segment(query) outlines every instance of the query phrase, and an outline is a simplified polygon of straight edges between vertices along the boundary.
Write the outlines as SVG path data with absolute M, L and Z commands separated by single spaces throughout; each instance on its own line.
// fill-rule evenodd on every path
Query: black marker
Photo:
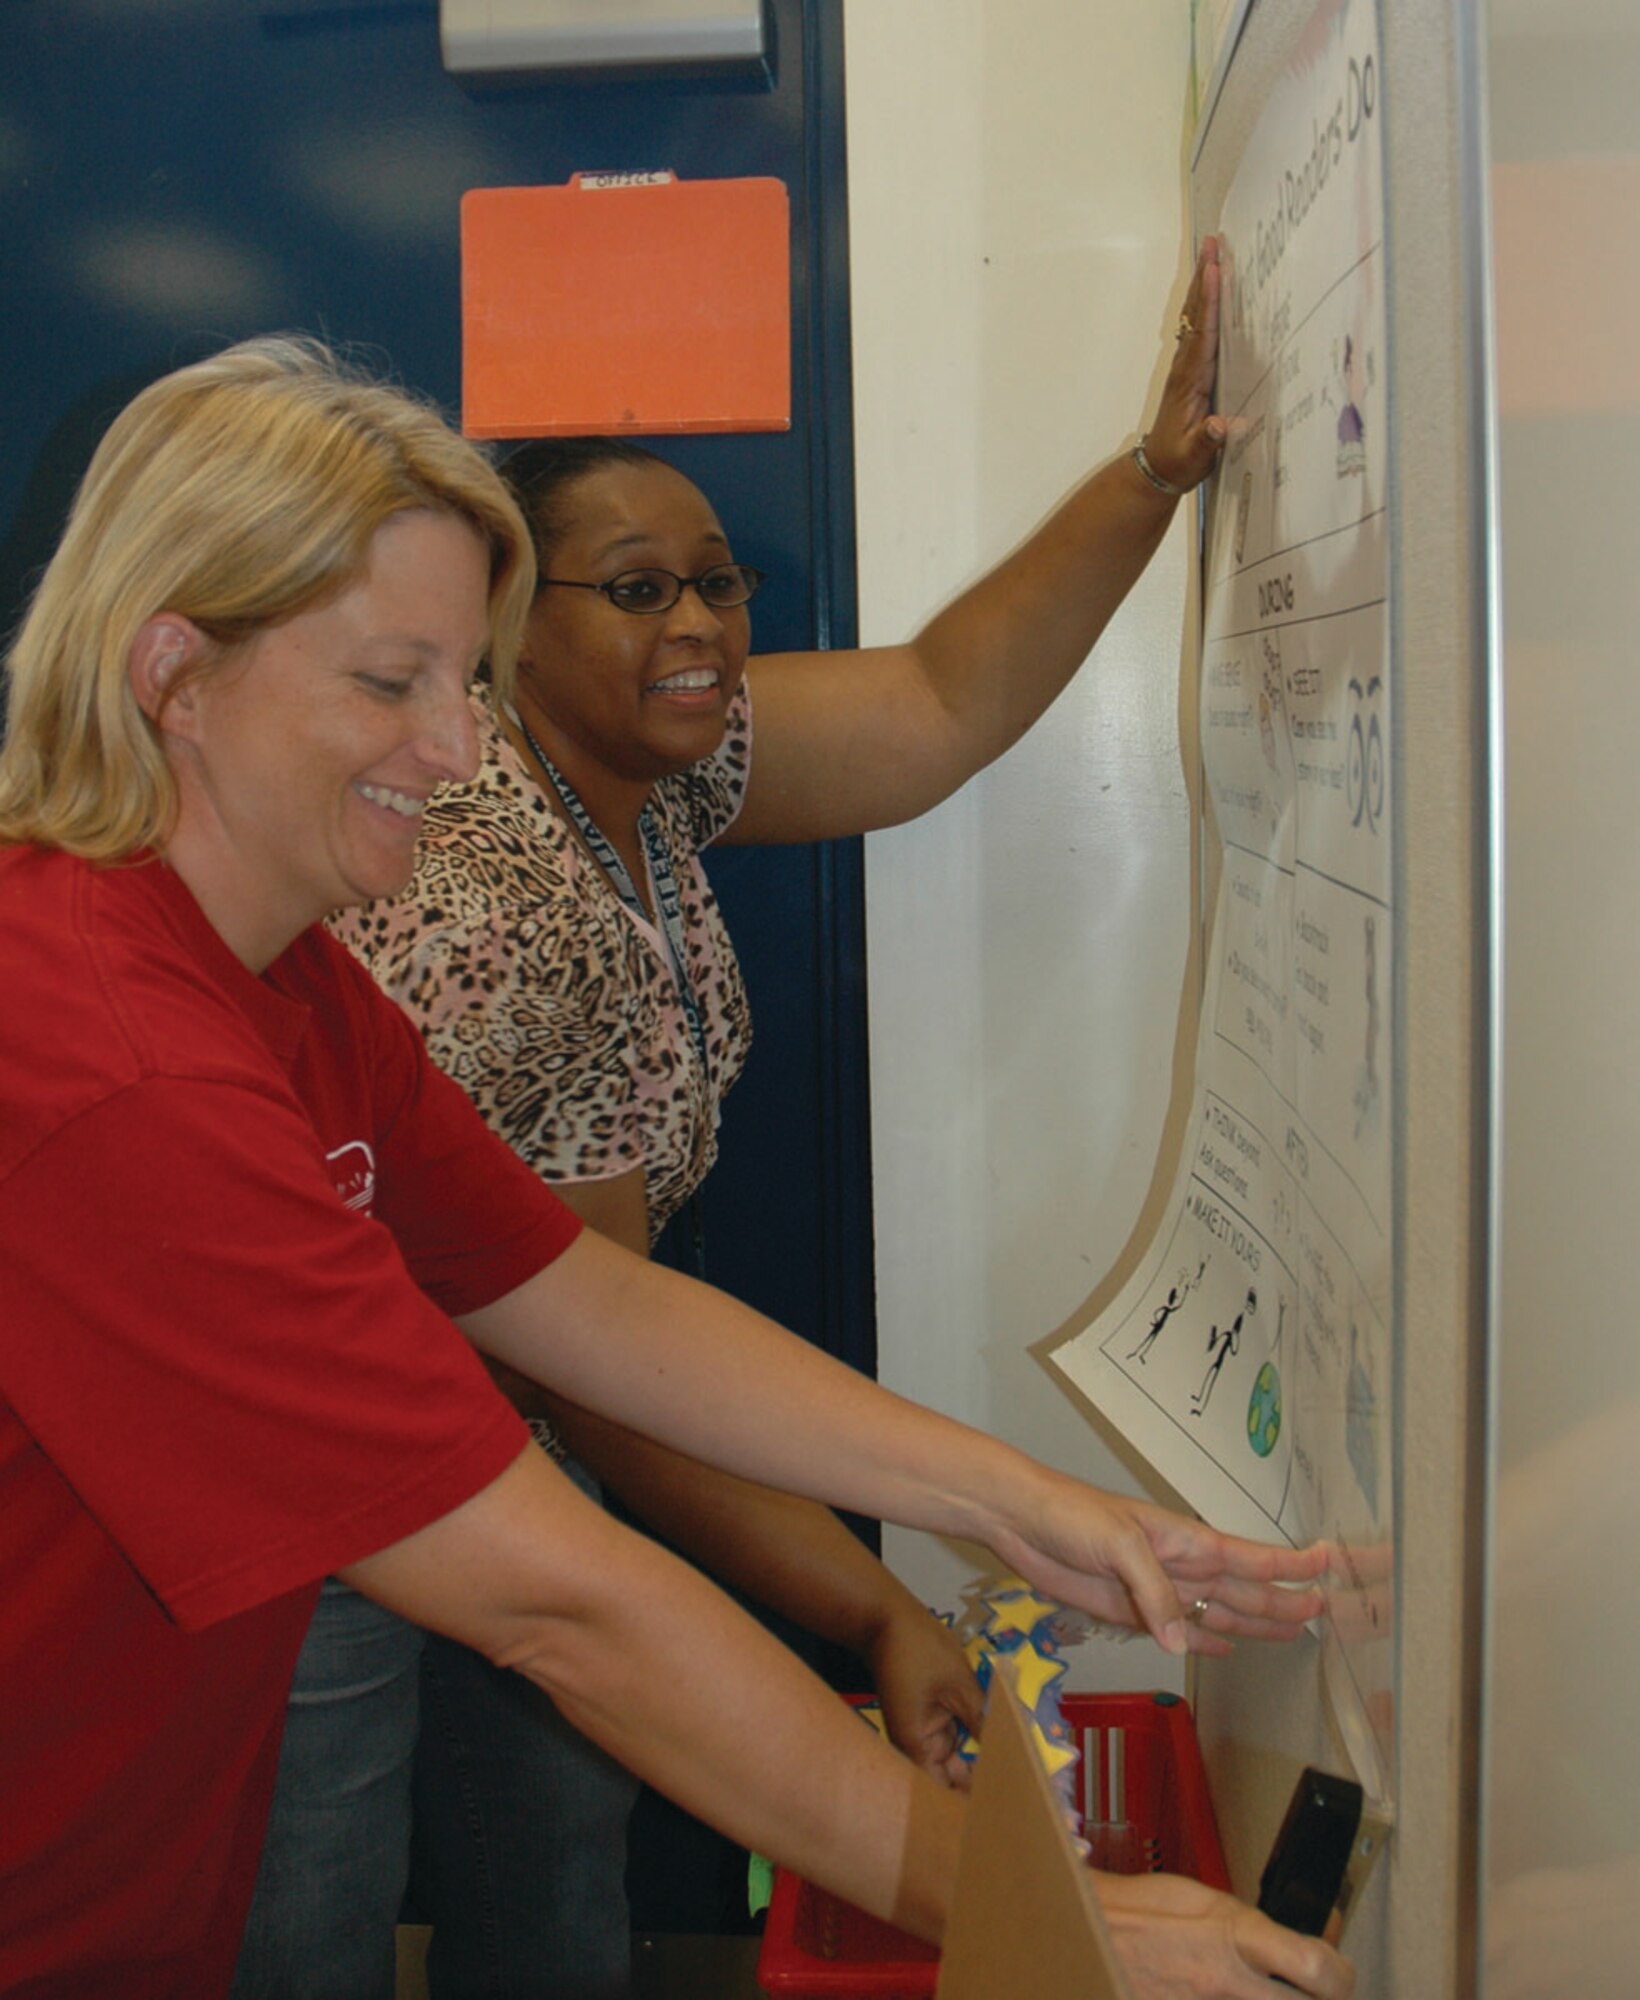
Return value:
M 1285 1926 L 1306 1935 L 1321 1937 L 1341 1897 L 1362 1816 L 1363 1790 L 1357 1781 L 1306 1768 L 1300 1777 L 1260 1882 L 1258 1909 Z

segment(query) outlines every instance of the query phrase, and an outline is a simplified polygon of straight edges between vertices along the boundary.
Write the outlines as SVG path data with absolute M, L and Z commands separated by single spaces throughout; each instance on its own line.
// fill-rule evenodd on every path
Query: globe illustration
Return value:
M 1272 1453 L 1280 1434 L 1282 1411 L 1280 1377 L 1273 1364 L 1267 1361 L 1259 1370 L 1249 1401 L 1247 1423 L 1249 1444 L 1259 1457 L 1266 1458 Z

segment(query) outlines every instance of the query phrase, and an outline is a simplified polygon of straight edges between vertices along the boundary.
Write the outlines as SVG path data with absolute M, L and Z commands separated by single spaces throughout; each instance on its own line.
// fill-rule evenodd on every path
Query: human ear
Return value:
M 128 672 L 137 703 L 149 720 L 157 724 L 172 702 L 173 689 L 179 694 L 178 706 L 185 711 L 192 707 L 187 698 L 187 683 L 176 689 L 179 672 L 198 658 L 208 643 L 196 625 L 179 614 L 161 611 L 142 623 L 128 652 Z

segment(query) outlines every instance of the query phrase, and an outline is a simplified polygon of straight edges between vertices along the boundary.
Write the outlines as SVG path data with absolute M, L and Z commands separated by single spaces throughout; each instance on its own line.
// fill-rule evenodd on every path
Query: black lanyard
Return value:
M 680 895 L 671 856 L 652 809 L 646 804 L 639 816 L 638 827 L 669 952 L 674 983 L 708 1088 L 710 1080 L 704 1025 L 689 977 L 685 928 Z M 650 924 L 649 913 L 625 864 L 589 813 L 571 785 L 546 756 L 517 709 L 509 704 L 507 711 L 599 866 L 603 869 L 623 904 L 644 926 Z
M 689 977 L 681 902 L 671 857 L 651 809 L 645 804 L 638 825 L 670 955 L 674 983 L 697 1054 L 708 1094 L 713 1093 L 703 1023 Z M 517 709 L 509 704 L 505 710 L 625 907 L 647 927 L 648 913 L 625 865 L 569 783 L 546 756 Z M 703 1280 L 707 1271 L 703 1209 L 698 1189 L 674 1220 L 687 1229 L 686 1267 Z M 710 1112 L 715 1129 L 720 1110 L 713 1096 Z

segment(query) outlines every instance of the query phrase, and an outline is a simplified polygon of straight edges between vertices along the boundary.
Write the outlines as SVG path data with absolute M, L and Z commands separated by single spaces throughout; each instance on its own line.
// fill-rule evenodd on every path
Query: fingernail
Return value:
M 1162 1642 L 1165 1650 L 1171 1654 L 1182 1655 L 1188 1652 L 1188 1633 L 1183 1620 L 1174 1620 L 1163 1629 Z

